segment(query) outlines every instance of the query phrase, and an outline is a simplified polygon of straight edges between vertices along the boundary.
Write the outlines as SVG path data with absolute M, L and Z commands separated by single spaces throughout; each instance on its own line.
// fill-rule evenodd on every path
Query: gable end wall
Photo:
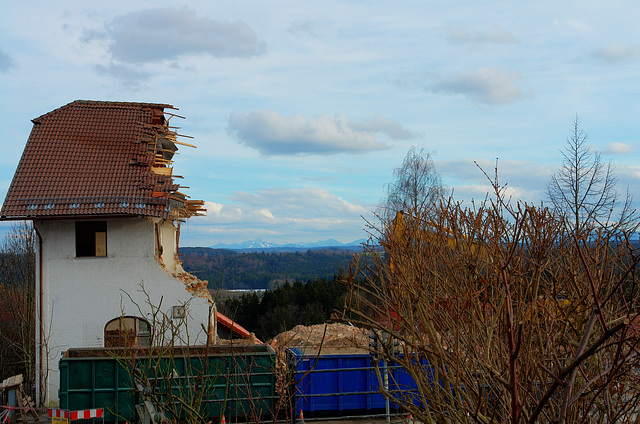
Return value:
M 145 319 L 152 320 L 151 309 L 148 303 L 162 306 L 162 311 L 171 316 L 171 307 L 188 303 L 189 344 L 206 344 L 206 336 L 201 327 L 207 328 L 209 311 L 209 299 L 192 296 L 185 288 L 184 283 L 170 275 L 174 270 L 164 266 L 156 259 L 156 222 L 151 217 L 107 218 L 107 257 L 75 257 L 75 220 L 40 220 L 35 223 L 42 238 L 43 310 L 44 337 L 48 356 L 42 364 L 45 371 L 49 371 L 46 397 L 50 406 L 57 405 L 59 379 L 58 362 L 64 351 L 70 348 L 104 347 L 104 326 L 110 320 L 123 314 L 140 316 L 139 306 Z M 171 221 L 161 223 L 165 247 L 163 256 L 175 259 L 175 255 L 167 250 L 175 249 L 175 242 L 171 242 Z M 150 298 L 141 289 L 141 283 Z

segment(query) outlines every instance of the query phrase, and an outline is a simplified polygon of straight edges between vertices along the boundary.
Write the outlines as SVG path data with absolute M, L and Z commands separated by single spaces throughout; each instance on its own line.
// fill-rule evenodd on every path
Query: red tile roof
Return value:
M 86 101 L 77 100 L 33 120 L 34 125 L 0 212 L 0 219 L 28 219 L 50 217 L 112 215 L 136 215 L 169 218 L 183 218 L 199 213 L 203 202 L 186 200 L 184 196 L 177 192 L 180 186 L 172 181 L 170 164 L 172 153 L 167 150 L 178 150 L 174 143 L 177 134 L 170 130 L 164 116 L 164 109 L 174 109 L 171 105 L 162 104 Z M 165 147 L 165 160 L 159 150 Z

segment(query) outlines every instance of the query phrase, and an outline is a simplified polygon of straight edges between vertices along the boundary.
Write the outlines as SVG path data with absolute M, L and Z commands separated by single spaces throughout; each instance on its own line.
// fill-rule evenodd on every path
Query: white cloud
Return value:
M 307 37 L 316 38 L 322 35 L 321 31 L 316 23 L 308 21 L 303 22 L 291 24 L 288 29 L 289 33 L 290 33 L 296 37 L 299 38 Z
M 469 205 L 472 201 L 477 205 L 485 199 L 495 199 L 496 195 L 493 186 L 486 184 L 484 185 L 481 184 L 477 185 L 465 185 L 457 186 L 455 190 L 454 197 L 456 200 L 463 199 L 463 205 Z M 508 200 L 514 203 L 521 200 L 528 202 L 532 201 L 525 198 L 529 193 L 521 188 L 507 185 L 507 186 L 501 188 L 501 195 L 503 199 Z
M 359 214 L 367 212 L 362 206 L 352 204 L 322 188 L 273 188 L 275 189 L 261 190 L 256 193 L 238 192 L 235 193 L 235 199 L 253 208 L 261 209 L 267 207 L 278 216 L 283 217 L 294 215 L 298 217 L 304 217 L 307 213 L 311 216 L 316 216 L 319 211 L 322 215 L 329 216 L 339 216 L 345 214 Z
M 436 161 L 436 167 L 445 181 L 450 180 L 461 182 L 461 184 L 455 184 L 455 198 L 463 200 L 478 199 L 484 198 L 487 192 L 494 192 L 490 185 L 495 180 L 496 164 L 498 173 L 498 184 L 502 186 L 506 185 L 508 194 L 519 200 L 535 203 L 545 199 L 546 185 L 555 168 L 551 166 L 531 161 L 513 160 L 499 160 L 483 158 L 465 158 L 460 160 L 442 161 Z
M 593 56 L 608 63 L 618 63 L 640 58 L 640 44 L 629 45 L 613 43 L 596 49 L 592 53 Z
M 207 216 L 206 220 L 218 223 L 230 223 L 247 220 L 274 221 L 282 223 L 291 220 L 298 220 L 313 219 L 318 216 L 325 217 L 338 217 L 348 215 L 360 215 L 366 213 L 367 209 L 363 206 L 351 203 L 322 188 L 274 188 L 259 191 L 255 193 L 236 191 L 230 204 L 223 204 L 209 201 L 205 201 L 205 209 L 207 209 Z
M 399 124 L 381 118 L 368 123 L 361 124 L 350 122 L 343 114 L 337 114 L 332 117 L 328 115 L 322 115 L 314 120 L 308 120 L 301 115 L 289 116 L 283 116 L 272 110 L 251 111 L 249 114 L 232 113 L 228 122 L 228 132 L 239 140 L 242 144 L 256 149 L 265 155 L 320 154 L 351 153 L 360 153 L 388 148 L 385 144 L 375 138 L 374 132 L 383 132 L 389 135 L 405 134 Z
M 125 63 L 138 64 L 160 62 L 177 59 L 182 56 L 206 54 L 216 58 L 231 57 L 250 57 L 264 54 L 265 45 L 248 25 L 241 21 L 231 22 L 216 21 L 206 17 L 198 17 L 195 11 L 185 6 L 181 9 L 163 8 L 145 10 L 117 16 L 105 26 L 105 31 L 85 30 L 83 40 L 88 42 L 97 39 L 108 39 L 108 50 L 114 60 Z
M 309 242 L 334 237 L 340 238 L 340 234 L 354 238 L 341 241 L 348 242 L 364 237 L 364 233 L 358 235 L 358 230 L 364 227 L 363 215 L 369 212 L 367 207 L 349 202 L 321 188 L 274 188 L 253 193 L 237 192 L 229 204 L 206 201 L 207 216 L 189 219 L 189 225 L 198 227 L 197 233 L 217 234 L 220 238 L 212 243 L 233 241 L 237 242 L 260 237 L 269 237 L 269 241 L 289 241 L 295 233 L 298 238 L 306 235 L 307 239 L 299 239 L 298 242 Z
M 204 207 L 206 210 L 207 215 L 209 215 L 218 216 L 221 212 L 224 206 L 224 205 L 217 203 L 209 201 L 205 201 L 205 203 Z
M 12 58 L 6 53 L 1 49 L 0 50 L 0 72 L 7 72 L 10 68 L 14 67 L 14 62 Z
M 449 42 L 457 44 L 486 44 L 490 43 L 501 44 L 512 44 L 517 42 L 516 37 L 511 33 L 504 30 L 498 25 L 494 25 L 490 30 L 471 30 L 466 27 L 460 26 L 448 26 L 444 32 L 444 38 L 448 40 Z
M 569 18 L 564 20 L 554 19 L 553 24 L 556 28 L 564 30 L 569 30 L 576 33 L 588 33 L 593 30 L 591 26 L 585 21 L 573 18 Z
M 448 161 L 435 161 L 439 170 L 444 170 L 449 173 L 465 179 L 487 179 L 482 171 L 493 177 L 496 167 L 498 171 L 499 175 L 507 175 L 511 178 L 521 174 L 526 174 L 526 177 L 545 178 L 549 177 L 553 172 L 553 168 L 549 166 L 536 162 L 531 161 L 494 158 L 490 159 L 486 158 L 462 158 Z
M 398 122 L 386 119 L 376 114 L 372 120 L 360 123 L 352 122 L 348 125 L 353 129 L 357 131 L 374 132 L 383 133 L 392 138 L 397 139 L 406 139 L 418 136 L 417 134 L 402 127 Z
M 615 169 L 617 180 L 616 188 L 620 193 L 623 200 L 627 191 L 634 197 L 634 207 L 638 210 L 638 197 L 640 194 L 637 189 L 640 185 L 640 166 L 636 165 L 624 165 L 618 164 Z
M 440 76 L 429 90 L 435 92 L 441 92 L 453 94 L 461 94 L 479 102 L 491 105 L 498 105 L 516 101 L 524 97 L 521 89 L 517 86 L 515 82 L 519 77 L 518 72 L 505 72 L 497 69 L 487 68 L 481 68 L 475 71 L 464 73 L 460 73 L 450 76 Z
M 109 65 L 103 65 L 99 64 L 94 66 L 95 71 L 100 75 L 108 75 L 121 80 L 126 86 L 136 86 L 149 78 L 149 74 L 131 66 L 123 65 L 111 62 Z
M 618 176 L 626 181 L 634 181 L 634 185 L 637 186 L 640 184 L 640 166 L 616 166 L 616 172 Z
M 264 208 L 262 209 L 258 209 L 256 212 L 256 213 L 261 215 L 268 219 L 274 219 L 274 217 L 270 211 L 268 209 Z
M 620 142 L 615 142 L 608 145 L 607 148 L 604 153 L 611 154 L 625 155 L 631 153 L 633 149 L 630 145 Z

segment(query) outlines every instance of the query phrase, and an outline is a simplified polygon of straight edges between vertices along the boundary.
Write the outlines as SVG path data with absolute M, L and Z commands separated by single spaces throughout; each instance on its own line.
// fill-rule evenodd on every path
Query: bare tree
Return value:
M 346 280 L 349 290 L 345 306 L 344 320 L 371 329 L 381 342 L 371 351 L 381 357 L 393 371 L 384 394 L 419 421 L 433 423 L 635 422 L 640 399 L 638 318 L 640 257 L 622 233 L 601 228 L 587 228 L 584 240 L 576 238 L 561 217 L 545 208 L 505 201 L 502 189 L 494 182 L 495 197 L 466 210 L 451 201 L 433 211 L 399 215 L 396 222 L 383 222 L 379 228 L 371 227 L 371 239 L 360 259 L 355 261 Z M 384 371 L 379 367 L 379 379 Z
M 393 218 L 397 212 L 402 211 L 413 213 L 426 209 L 431 209 L 440 201 L 444 193 L 444 187 L 440 176 L 436 171 L 432 158 L 432 153 L 425 149 L 412 146 L 408 152 L 401 166 L 395 169 L 393 175 L 393 182 L 386 187 L 386 192 L 379 209 L 379 215 L 384 218 Z
M 575 234 L 580 234 L 585 227 L 596 225 L 600 226 L 609 224 L 613 217 L 614 210 L 618 207 L 620 211 L 615 223 L 622 227 L 628 227 L 635 219 L 631 204 L 632 200 L 630 192 L 620 206 L 620 195 L 615 188 L 617 181 L 612 163 L 603 161 L 599 152 L 595 152 L 587 143 L 587 135 L 580 127 L 580 122 L 578 116 L 572 122 L 572 132 L 562 150 L 563 162 L 561 167 L 552 177 L 547 186 L 547 195 L 556 211 L 566 216 L 567 220 Z
M 3 367 L 1 371 L 4 377 L 16 374 L 24 374 L 25 381 L 31 384 L 34 380 L 35 355 L 35 236 L 32 225 L 27 221 L 14 223 L 0 248 L 0 325 L 0 342 Z

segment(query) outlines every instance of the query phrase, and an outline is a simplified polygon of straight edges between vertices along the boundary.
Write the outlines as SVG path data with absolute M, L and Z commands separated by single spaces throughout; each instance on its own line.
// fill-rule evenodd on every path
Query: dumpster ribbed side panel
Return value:
M 270 417 L 276 401 L 275 380 L 275 353 L 270 347 L 264 346 L 253 347 L 244 351 L 235 351 L 226 346 L 218 348 L 212 346 L 202 354 L 202 349 L 186 355 L 171 357 L 160 357 L 138 356 L 133 363 L 130 358 L 120 360 L 112 356 L 96 356 L 94 352 L 86 351 L 60 359 L 60 407 L 71 410 L 105 408 L 105 422 L 136 421 L 136 404 L 142 404 L 142 399 L 134 385 L 131 374 L 133 368 L 144 375 L 160 398 L 189 396 L 195 387 L 203 394 L 199 412 L 205 417 L 214 418 L 224 415 L 228 417 Z M 87 356 L 77 357 L 85 352 Z
M 334 415 L 338 416 L 350 413 L 368 413 L 385 408 L 385 400 L 379 389 L 375 368 L 371 362 L 371 356 L 367 354 L 306 355 L 295 349 L 289 349 L 289 356 L 295 370 L 294 374 L 296 394 L 295 409 L 296 415 L 301 411 L 311 414 Z
M 131 379 L 127 370 L 115 358 L 93 357 L 86 358 L 63 358 L 60 362 L 60 388 L 59 395 L 61 408 L 71 410 L 81 410 L 97 408 L 104 408 L 105 422 L 115 422 L 121 420 L 127 421 L 135 418 L 135 401 L 132 390 Z

